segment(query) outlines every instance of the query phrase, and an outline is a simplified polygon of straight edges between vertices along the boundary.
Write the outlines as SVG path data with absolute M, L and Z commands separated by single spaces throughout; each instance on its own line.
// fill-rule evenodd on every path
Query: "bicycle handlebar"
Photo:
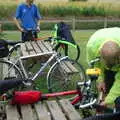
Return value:
M 4 40 L 8 45 L 13 46 L 19 43 L 23 43 L 23 41 L 16 41 L 8 40 Z
M 11 80 L 0 80 L 0 94 L 2 94 L 6 92 L 10 89 L 15 88 L 23 84 L 23 80 L 13 79 L 9 79 Z

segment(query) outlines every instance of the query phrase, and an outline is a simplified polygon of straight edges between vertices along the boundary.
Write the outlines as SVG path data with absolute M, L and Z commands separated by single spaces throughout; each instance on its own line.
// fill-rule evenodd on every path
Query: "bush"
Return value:
M 85 21 L 87 22 L 82 23 L 84 22 L 76 22 L 76 23 L 75 26 L 76 24 L 75 28 L 76 30 L 83 29 L 99 29 L 104 27 L 104 22 L 89 22 Z M 54 26 L 56 23 L 50 22 L 48 23 L 41 23 L 40 28 L 41 26 L 41 30 L 53 30 Z M 5 23 L 7 24 L 3 24 L 2 27 L 3 30 L 18 30 L 15 24 L 11 23 Z M 116 27 L 114 26 L 120 27 L 120 22 L 108 22 L 107 27 Z M 70 22 L 66 24 L 70 24 L 69 25 L 72 30 L 72 23 Z
M 103 17 L 105 16 L 120 17 L 120 12 L 119 12 L 120 10 L 119 3 L 115 4 L 106 3 L 102 4 L 104 3 L 97 3 L 81 2 L 67 2 L 63 3 L 65 2 L 46 3 L 42 2 L 44 3 L 40 3 L 39 2 L 38 7 L 42 16 L 45 17 L 66 17 L 73 16 L 77 17 L 86 16 L 103 16 Z M 0 20 L 10 19 L 14 16 L 17 5 L 18 4 L 9 3 L 11 4 L 0 4 Z

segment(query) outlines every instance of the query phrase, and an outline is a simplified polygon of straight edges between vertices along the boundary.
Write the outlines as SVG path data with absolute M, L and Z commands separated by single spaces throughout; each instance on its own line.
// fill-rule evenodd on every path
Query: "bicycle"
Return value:
M 42 73 L 49 64 L 50 64 L 50 69 L 47 76 L 47 85 L 50 92 L 61 91 L 66 90 L 66 91 L 70 89 L 74 89 L 75 85 L 75 84 L 78 79 L 78 77 L 80 81 L 84 81 L 85 77 L 84 68 L 83 70 L 82 66 L 75 61 L 71 60 L 67 57 L 66 56 L 61 58 L 58 53 L 54 52 L 50 58 L 44 63 L 42 63 L 41 67 L 33 76 L 29 76 L 26 72 L 21 59 L 20 58 L 19 52 L 18 50 L 18 55 L 19 56 L 15 55 L 16 58 L 14 62 L 11 62 L 11 59 L 14 57 L 11 57 L 12 53 L 20 47 L 20 44 L 16 44 L 16 45 L 11 48 L 8 56 L 9 60 L 1 60 L 0 63 L 5 64 L 5 65 L 10 67 L 10 69 L 8 71 L 9 74 L 11 74 L 13 70 L 14 67 L 15 69 L 15 74 L 17 70 L 18 72 L 20 77 L 16 77 L 16 78 L 27 79 L 32 79 L 30 80 L 35 81 L 38 76 L 42 75 Z M 65 67 L 63 66 L 66 66 L 66 63 L 70 63 L 68 64 L 71 65 L 75 68 L 77 69 L 77 71 L 72 73 L 69 73 L 67 72 Z M 10 76 L 8 77 L 5 73 L 4 78 L 5 79 L 15 78 L 13 77 L 15 76 Z M 56 81 L 57 79 L 56 85 L 54 84 L 56 86 L 53 86 L 54 81 Z M 73 81 L 73 77 L 75 75 L 76 77 Z M 68 85 L 71 85 L 71 87 L 67 88 Z M 61 84 L 58 84 L 59 81 L 61 81 Z M 52 66 L 51 63 L 51 61 L 53 61 Z M 59 89 L 59 85 L 61 88 L 63 89 Z M 57 90 L 53 88 L 58 88 Z M 58 73 L 60 74 L 56 74 L 56 72 Z M 59 69 L 56 68 L 60 67 L 59 68 Z M 68 65 L 67 67 L 69 67 Z M 1 79 L 3 79 L 2 77 Z M 62 81 L 61 79 L 62 77 Z M 64 83 L 64 87 L 63 85 Z
M 80 108 L 85 108 L 95 103 L 96 101 L 96 99 L 93 92 L 91 90 L 91 84 L 92 80 L 90 81 L 89 79 L 87 82 L 87 80 L 83 82 L 77 82 L 77 86 L 75 90 L 68 91 L 64 91 L 55 93 L 43 94 L 39 91 L 30 91 L 31 92 L 30 93 L 35 94 L 33 93 L 37 94 L 37 99 L 36 96 L 33 96 L 37 101 L 40 100 L 47 99 L 51 97 L 64 96 L 72 95 L 76 95 L 72 100 L 71 98 L 71 103 L 76 106 L 76 105 Z M 30 83 L 34 82 L 33 81 L 32 79 L 22 79 L 24 80 L 19 79 L 16 79 L 12 80 L 0 81 L 0 88 L 1 94 L 6 93 L 9 89 L 17 87 L 23 85 L 23 86 L 27 86 L 29 82 Z M 17 101 L 18 100 L 18 97 L 23 97 L 23 101 L 24 99 L 24 94 L 27 98 L 32 97 L 31 95 L 26 96 L 26 95 L 30 92 L 29 91 L 22 92 L 16 91 L 18 92 L 13 92 L 15 93 L 11 95 L 14 96 L 15 96 L 15 100 L 17 96 Z M 94 75 L 96 79 L 97 77 L 100 73 L 100 71 L 95 69 L 89 69 L 87 73 L 88 75 L 92 76 L 92 79 Z M 36 101 L 31 101 L 32 99 L 28 99 L 30 100 L 29 102 L 28 100 L 26 104 L 33 103 Z M 82 100 L 86 101 L 85 103 L 81 102 Z M 18 101 L 21 104 L 25 104 L 20 102 L 22 101 Z M 90 96 L 91 93 L 91 98 Z M 5 86 L 7 87 L 4 87 Z M 18 95 L 15 95 L 16 94 Z
M 82 82 L 77 82 L 77 86 L 75 90 L 67 91 L 58 92 L 54 93 L 43 94 L 39 91 L 30 91 L 33 95 L 34 93 L 38 95 L 39 95 L 37 99 L 38 102 L 38 100 L 42 100 L 46 99 L 45 100 L 51 97 L 64 96 L 73 95 L 77 95 L 73 100 L 71 99 L 72 102 L 70 102 L 74 105 L 76 105 L 76 104 L 81 102 L 84 97 L 87 96 L 89 97 L 89 93 L 94 94 L 91 91 L 91 84 L 90 80 Z M 22 79 L 24 80 L 19 79 L 15 79 L 13 80 L 5 80 L 7 81 L 1 80 L 0 83 L 0 88 L 1 94 L 7 93 L 7 92 L 9 89 L 17 87 L 22 85 L 25 86 L 30 85 L 27 83 L 31 83 L 34 81 L 31 79 Z M 92 100 L 93 101 L 88 101 L 88 99 L 84 99 L 87 100 L 87 103 L 81 104 L 79 104 L 79 108 L 82 108 L 87 107 L 95 103 L 96 102 L 96 98 L 94 96 L 90 96 L 93 97 Z M 16 100 L 18 100 L 18 97 L 22 97 L 21 96 L 24 98 L 23 96 L 28 94 L 26 93 L 29 93 L 29 91 L 18 91 L 14 92 L 13 97 L 14 95 Z M 100 74 L 100 71 L 98 71 L 95 69 L 89 69 L 87 73 L 88 75 L 98 77 L 96 76 Z M 26 101 L 29 102 L 25 104 L 27 104 L 31 103 L 32 98 L 31 100 L 30 98 L 30 101 Z M 87 94 L 85 94 L 85 89 L 87 90 Z M 25 97 L 33 97 L 28 95 L 28 96 Z M 33 104 L 36 101 L 32 101 Z M 25 103 L 21 103 L 19 104 L 23 104 Z M 20 102 L 19 100 L 18 102 Z M 10 83 L 12 84 L 9 84 Z M 7 87 L 4 87 L 5 86 Z
M 100 70 L 95 68 L 96 69 L 88 69 L 86 74 L 90 77 L 90 80 L 82 82 L 78 82 L 77 85 L 76 90 L 60 92 L 55 93 L 43 94 L 42 92 L 38 91 L 16 91 L 11 95 L 13 96 L 6 96 L 5 94 L 5 97 L 10 98 L 12 98 L 11 103 L 14 104 L 32 104 L 36 102 L 41 100 L 45 100 L 50 98 L 53 97 L 53 98 L 56 97 L 61 96 L 76 95 L 76 96 L 71 102 L 71 104 L 75 105 L 75 107 L 77 107 L 82 110 L 84 110 L 86 107 L 89 111 L 89 109 L 92 109 L 100 107 L 99 105 L 96 105 L 97 100 L 97 96 L 95 96 L 95 92 L 94 94 L 91 88 L 92 84 L 92 82 L 96 80 L 100 73 Z M 0 91 L 5 91 L 2 93 L 6 93 L 9 89 L 22 85 L 28 85 L 25 83 L 29 82 L 33 82 L 29 79 L 30 80 L 22 80 L 10 81 L 12 80 L 3 81 L 3 83 L 2 84 L 0 80 Z M 107 113 L 96 115 L 83 119 L 84 120 L 119 120 L 120 116 L 120 112 L 115 112 L 117 113 Z M 99 61 L 99 58 L 95 59 L 96 60 L 91 61 L 91 67 L 93 66 L 95 62 Z M 8 82 L 12 84 L 9 86 Z M 27 101 L 24 99 L 25 97 L 27 100 Z M 5 85 L 6 87 L 6 88 L 4 87 Z M 84 102 L 84 103 L 82 102 L 83 100 Z M 32 96 L 30 95 L 32 94 Z M 33 96 L 33 98 L 31 97 Z M 33 95 L 34 94 L 34 97 Z

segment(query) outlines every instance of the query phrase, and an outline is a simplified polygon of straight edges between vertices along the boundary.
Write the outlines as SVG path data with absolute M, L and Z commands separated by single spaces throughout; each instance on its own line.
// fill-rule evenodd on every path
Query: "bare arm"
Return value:
M 37 21 L 37 26 L 41 27 L 40 26 L 40 20 Z
M 22 32 L 25 30 L 20 26 L 20 25 L 19 21 L 15 18 L 13 18 L 14 22 L 19 30 Z

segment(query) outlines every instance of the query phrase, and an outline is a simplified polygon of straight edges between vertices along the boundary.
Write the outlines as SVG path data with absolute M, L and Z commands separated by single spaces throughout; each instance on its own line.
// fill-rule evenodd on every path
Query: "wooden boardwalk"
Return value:
M 40 102 L 30 105 L 23 105 L 19 106 L 13 105 L 15 106 L 11 105 L 7 105 L 6 108 L 6 120 L 81 120 L 81 118 L 79 114 L 71 104 L 68 100 L 61 100 L 57 101 L 53 100 L 52 101 L 48 101 Z

